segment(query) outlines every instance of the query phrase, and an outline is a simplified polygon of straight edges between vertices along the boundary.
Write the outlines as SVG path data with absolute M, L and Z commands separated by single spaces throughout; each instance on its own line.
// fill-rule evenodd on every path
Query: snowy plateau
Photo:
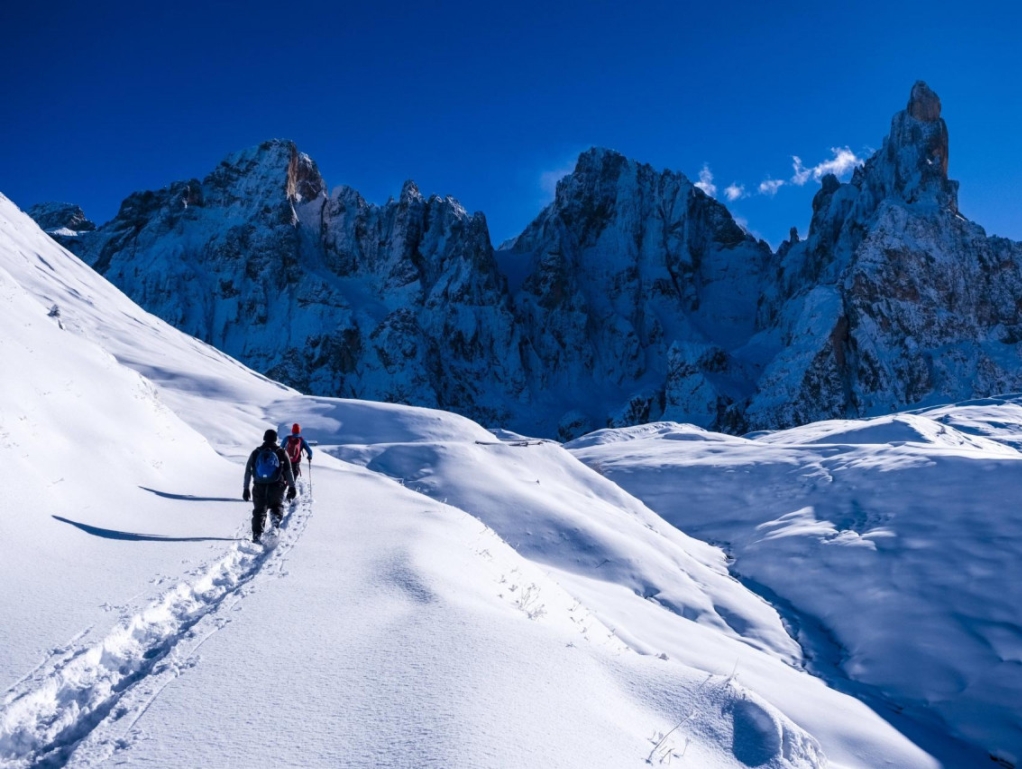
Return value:
M 921 769 L 1019 766 L 1022 749 L 1022 396 L 957 397 L 1016 388 L 1020 246 L 984 234 L 957 214 L 937 98 L 919 83 L 884 147 L 846 184 L 824 180 L 808 238 L 772 254 L 736 227 L 725 209 L 686 182 L 600 150 L 585 154 L 550 208 L 512 244 L 494 254 L 482 218 L 406 185 L 400 202 L 374 208 L 344 188 L 327 198 L 313 164 L 284 142 L 237 155 L 204 181 L 130 197 L 116 220 L 93 230 L 81 209 L 47 207 L 49 233 L 0 194 L 0 482 L 5 490 L 0 526 L 0 767 L 625 767 Z M 297 421 L 316 451 L 280 529 L 252 544 L 249 505 L 240 500 L 244 461 L 269 426 L 284 432 Z M 356 373 L 361 396 L 415 400 L 427 389 L 439 407 L 479 400 L 487 427 L 449 410 L 302 393 L 335 386 Z M 562 418 L 562 386 L 593 393 L 565 444 L 545 438 Z M 610 401 L 640 383 L 653 393 L 608 428 L 586 432 Z M 375 326 L 371 334 L 309 341 L 336 312 Z M 632 312 L 661 325 L 656 348 L 633 344 L 622 319 Z M 686 272 L 647 282 L 665 256 L 699 253 Z M 524 331 L 532 324 L 570 334 L 546 349 Z M 323 353 L 335 369 L 285 354 L 304 345 Z M 587 194 L 610 196 L 609 210 L 574 205 Z M 754 291 L 752 279 L 771 276 L 777 294 Z M 644 188 L 630 209 L 615 190 Z M 696 291 L 673 317 L 674 291 Z M 599 258 L 614 251 L 639 260 L 631 266 Z M 291 362 L 288 371 L 263 365 L 277 355 Z M 756 313 L 724 311 L 756 298 Z M 282 181 L 279 205 L 261 202 Z M 578 349 L 614 352 L 568 359 Z M 660 299 L 632 291 L 656 284 Z M 243 319 L 261 319 L 247 338 Z M 280 315 L 292 303 L 309 314 Z

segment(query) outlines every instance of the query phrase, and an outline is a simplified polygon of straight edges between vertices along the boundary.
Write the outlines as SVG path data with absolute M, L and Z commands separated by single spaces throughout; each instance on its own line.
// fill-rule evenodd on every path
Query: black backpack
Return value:
M 263 447 L 259 449 L 255 459 L 254 468 L 254 482 L 261 484 L 270 484 L 277 483 L 281 480 L 282 472 L 281 462 L 276 448 L 267 447 Z

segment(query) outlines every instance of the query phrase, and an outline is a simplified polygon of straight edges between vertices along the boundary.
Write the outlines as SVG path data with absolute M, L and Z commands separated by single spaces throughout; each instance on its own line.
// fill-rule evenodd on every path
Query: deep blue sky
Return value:
M 0 18 L 0 190 L 24 208 L 43 199 L 78 202 L 97 223 L 111 218 L 127 193 L 207 174 L 225 154 L 270 138 L 290 138 L 315 159 L 330 187 L 348 183 L 376 203 L 398 194 L 403 179 L 414 178 L 423 191 L 454 195 L 470 210 L 485 211 L 495 243 L 520 231 L 550 198 L 550 183 L 589 145 L 609 146 L 639 160 L 684 172 L 695 181 L 707 164 L 720 198 L 734 181 L 753 194 L 729 204 L 751 229 L 777 245 L 793 224 L 805 231 L 816 181 L 792 185 L 792 155 L 810 167 L 832 157 L 831 148 L 847 147 L 859 157 L 880 146 L 894 112 L 904 107 L 912 82 L 924 78 L 941 97 L 951 136 L 950 171 L 961 183 L 961 210 L 992 232 L 1022 240 L 1022 154 L 1018 149 L 1022 117 L 1022 4 L 1013 2 L 616 2 L 280 2 L 66 3 L 3 3 Z M 768 178 L 788 181 L 772 196 L 755 193 Z

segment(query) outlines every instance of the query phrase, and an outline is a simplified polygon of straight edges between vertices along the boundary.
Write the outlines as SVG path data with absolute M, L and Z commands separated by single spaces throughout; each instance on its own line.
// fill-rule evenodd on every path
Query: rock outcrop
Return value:
M 678 173 L 656 170 L 608 150 L 590 149 L 558 184 L 554 200 L 523 233 L 494 252 L 483 214 L 468 214 L 452 197 L 424 196 L 408 181 L 397 200 L 373 206 L 348 186 L 330 193 L 314 162 L 289 142 L 275 141 L 230 156 L 206 177 L 128 196 L 114 220 L 91 232 L 80 208 L 45 206 L 31 213 L 63 242 L 147 309 L 277 379 L 309 392 L 403 402 L 455 410 L 487 423 L 566 439 L 593 428 L 669 418 L 733 432 L 782 427 L 830 417 L 858 417 L 910 406 L 1022 389 L 1022 245 L 987 235 L 958 213 L 957 183 L 948 178 L 949 136 L 937 95 L 920 81 L 881 147 L 844 185 L 834 175 L 823 177 L 806 238 L 795 229 L 775 254 L 740 228 L 726 208 Z
M 91 231 L 96 229 L 96 225 L 87 218 L 81 207 L 70 203 L 48 202 L 34 205 L 27 212 L 39 225 L 43 229 L 48 232 L 60 229 L 67 229 L 75 232 L 82 231 Z
M 67 249 L 81 233 L 95 231 L 96 225 L 87 218 L 82 208 L 74 204 L 58 202 L 47 202 L 33 205 L 26 213 L 33 218 L 40 227 Z

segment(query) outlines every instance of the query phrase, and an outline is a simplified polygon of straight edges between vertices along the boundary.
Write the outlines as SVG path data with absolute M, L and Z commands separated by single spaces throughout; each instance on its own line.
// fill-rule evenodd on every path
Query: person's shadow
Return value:
M 142 489 L 162 498 L 185 501 L 208 502 L 236 502 L 241 501 L 240 497 L 225 498 L 219 497 L 201 497 L 184 494 L 178 494 L 157 490 L 142 486 L 138 487 Z
M 142 542 L 146 541 L 159 542 L 193 542 L 216 541 L 235 541 L 237 538 L 227 537 L 176 537 L 164 535 L 158 535 L 127 532 L 103 528 L 71 520 L 57 515 L 52 515 L 54 519 L 72 526 L 88 534 L 106 539 Z

